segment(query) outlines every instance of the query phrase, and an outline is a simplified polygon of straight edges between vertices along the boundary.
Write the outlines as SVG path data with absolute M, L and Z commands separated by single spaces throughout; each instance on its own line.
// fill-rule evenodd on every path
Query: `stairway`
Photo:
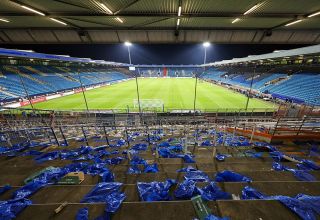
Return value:
M 0 90 L 0 94 L 1 93 L 14 98 L 15 98 L 19 97 L 11 93 L 4 90 Z
M 20 71 L 17 67 L 9 66 L 4 66 L 5 69 L 10 72 L 15 73 L 21 76 L 29 79 L 38 83 L 39 84 L 43 85 L 46 84 L 48 85 L 48 83 L 40 80 L 31 76 L 30 74 L 27 74 Z
M 24 66 L 22 67 L 34 73 L 38 74 L 42 76 L 48 76 L 48 74 L 41 72 L 38 70 L 30 66 Z

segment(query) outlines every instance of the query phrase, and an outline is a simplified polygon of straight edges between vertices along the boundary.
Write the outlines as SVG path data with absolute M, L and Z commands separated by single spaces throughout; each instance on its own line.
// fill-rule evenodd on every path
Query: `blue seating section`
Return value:
M 199 72 L 200 71 L 196 68 L 166 68 L 168 78 L 169 77 L 193 77 L 195 73 Z M 139 68 L 140 74 L 141 76 L 146 77 L 163 77 L 164 75 L 164 68 L 160 68 L 156 67 L 152 68 L 151 67 L 149 68 Z
M 282 95 L 285 96 L 303 100 L 307 103 L 316 105 L 320 105 L 320 91 L 319 87 L 320 83 L 320 74 L 295 74 L 286 80 L 282 81 L 278 84 L 270 85 L 265 87 L 264 90 L 268 90 L 269 93 Z
M 268 73 L 264 74 L 261 74 L 253 80 L 253 88 L 262 92 L 267 92 L 277 97 L 293 99 L 294 100 L 300 100 L 308 104 L 315 105 L 320 105 L 320 91 L 319 87 L 320 83 L 320 74 L 306 74 L 301 73 L 290 76 L 286 74 L 282 73 Z M 203 73 L 202 78 L 221 82 L 239 86 L 250 87 L 251 78 L 246 74 L 235 74 L 229 75 L 225 72 L 213 70 L 208 70 L 204 75 Z M 280 78 L 285 78 L 275 83 L 269 83 Z
M 43 66 L 34 66 L 30 67 L 22 66 L 0 66 L 0 71 L 4 77 L 0 77 L 0 97 L 0 101 L 10 100 L 16 97 L 25 97 L 26 95 L 25 91 L 21 82 L 22 79 L 30 96 L 32 96 L 51 93 L 80 87 L 79 76 L 80 75 L 82 83 L 86 86 L 116 81 L 127 78 L 128 76 L 120 72 L 103 69 L 85 68 L 81 69 L 63 68 Z M 6 93 L 1 92 L 1 90 L 5 91 Z

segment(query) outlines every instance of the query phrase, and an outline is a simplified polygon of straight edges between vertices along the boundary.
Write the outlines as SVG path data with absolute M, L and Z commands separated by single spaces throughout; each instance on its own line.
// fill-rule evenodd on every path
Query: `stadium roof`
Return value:
M 281 58 L 289 58 L 287 59 L 293 58 L 299 56 L 305 56 L 309 55 L 312 56 L 316 55 L 320 55 L 320 44 L 318 45 L 310 46 L 306 47 L 288 50 L 274 51 L 275 52 L 259 55 L 252 55 L 247 57 L 241 58 L 234 58 L 231 60 L 226 60 L 210 63 L 202 66 L 217 66 L 231 64 L 236 64 L 248 62 L 252 62 L 266 60 Z
M 5 43 L 117 43 L 127 41 L 142 43 L 184 43 L 209 41 L 215 43 L 305 43 L 311 44 L 320 43 L 320 5 L 319 0 L 246 0 L 237 1 L 231 0 L 0 0 L 0 42 Z
M 23 50 L 16 50 L 0 48 L 0 57 L 8 57 L 13 58 L 13 57 L 17 58 L 28 59 L 34 59 L 45 60 L 50 61 L 48 60 L 57 61 L 68 62 L 83 63 L 100 64 L 112 66 L 129 66 L 129 64 L 99 60 L 93 60 L 89 58 L 79 58 L 71 57 L 67 55 L 58 55 L 48 54 L 38 53 L 33 51 Z

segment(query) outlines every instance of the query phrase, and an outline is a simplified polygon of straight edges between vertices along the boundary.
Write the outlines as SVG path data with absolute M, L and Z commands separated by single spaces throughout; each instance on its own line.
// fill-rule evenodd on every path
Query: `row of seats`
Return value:
M 282 73 L 263 73 L 265 74 L 260 74 L 256 77 L 253 80 L 252 88 L 263 92 L 272 94 L 278 97 L 299 100 L 308 104 L 315 105 L 320 105 L 320 92 L 317 88 L 320 82 L 320 74 L 313 74 L 303 73 L 295 74 L 290 76 L 286 74 Z M 209 70 L 201 76 L 202 78 L 221 82 L 239 86 L 250 87 L 252 77 L 248 77 L 248 74 L 236 74 L 228 75 L 226 72 L 213 70 Z
M 77 88 L 81 86 L 79 79 L 80 76 L 83 85 L 87 86 L 121 80 L 122 79 L 128 78 L 128 76 L 118 71 L 112 71 L 102 68 L 90 68 L 86 67 L 78 68 L 69 68 L 49 66 L 0 66 L 0 71 L 3 77 L 0 77 L 0 86 L 5 93 L 0 91 L 0 100 L 9 100 L 18 97 L 25 97 L 26 93 L 24 87 L 26 88 L 28 93 L 30 96 L 46 94 L 69 89 Z
M 178 68 L 139 68 L 140 74 L 141 76 L 146 77 L 165 77 L 163 76 L 172 77 L 193 77 L 197 71 L 198 73 L 197 68 L 190 68 L 186 69 Z

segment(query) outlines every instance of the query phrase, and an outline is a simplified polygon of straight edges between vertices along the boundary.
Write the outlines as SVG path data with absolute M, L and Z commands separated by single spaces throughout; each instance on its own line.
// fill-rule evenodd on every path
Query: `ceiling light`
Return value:
M 177 19 L 177 26 L 181 25 L 180 24 L 180 19 Z
M 106 11 L 110 14 L 114 14 L 113 13 L 105 4 L 101 3 L 100 2 L 100 6 Z
M 320 11 L 312 14 L 311 14 L 308 16 L 309 18 L 312 17 L 319 15 L 320 15 Z
M 301 19 L 299 20 L 297 20 L 289 23 L 284 26 L 289 26 L 300 22 L 303 20 Z
M 244 15 L 246 15 L 252 12 L 259 7 L 262 6 L 262 5 L 264 2 L 260 3 L 259 3 L 255 5 L 245 12 L 244 11 Z
M 237 18 L 233 20 L 232 23 L 235 23 L 239 21 L 241 19 Z
M 121 18 L 117 17 L 115 19 L 121 23 L 123 23 L 123 20 Z
M 181 11 L 182 7 L 180 6 L 179 5 L 178 12 L 178 16 L 181 16 Z
M 27 6 L 21 5 L 20 6 L 25 9 L 40 15 L 45 16 L 45 14 L 41 12 L 31 8 Z
M 0 17 L 0 21 L 7 22 L 7 23 L 11 21 L 1 18 Z
M 66 23 L 61 21 L 54 18 L 50 18 L 51 20 L 64 25 L 68 25 Z

